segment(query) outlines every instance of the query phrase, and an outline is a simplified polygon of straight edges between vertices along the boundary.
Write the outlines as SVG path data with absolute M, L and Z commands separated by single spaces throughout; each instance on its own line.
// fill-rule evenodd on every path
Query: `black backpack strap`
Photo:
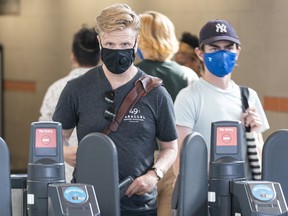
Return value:
M 248 100 L 249 96 L 249 91 L 248 87 L 244 86 L 240 86 L 241 97 L 242 103 L 242 112 L 245 112 L 246 110 L 249 106 Z M 248 127 L 245 127 L 246 131 L 246 132 L 250 132 L 251 129 L 249 125 Z
M 245 111 L 249 106 L 248 101 L 249 95 L 249 91 L 248 87 L 244 86 L 240 86 L 241 95 L 242 105 L 242 111 L 245 112 Z

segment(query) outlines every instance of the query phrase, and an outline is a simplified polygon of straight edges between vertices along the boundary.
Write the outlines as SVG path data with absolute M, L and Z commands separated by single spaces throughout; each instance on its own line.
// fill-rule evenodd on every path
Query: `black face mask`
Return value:
M 113 49 L 103 48 L 102 46 L 101 53 L 101 59 L 109 71 L 115 74 L 120 74 L 126 71 L 131 66 L 135 59 L 135 54 L 134 47 L 130 49 Z

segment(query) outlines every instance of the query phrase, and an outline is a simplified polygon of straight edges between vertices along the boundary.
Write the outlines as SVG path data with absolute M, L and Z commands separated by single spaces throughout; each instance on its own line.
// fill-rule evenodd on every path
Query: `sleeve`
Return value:
M 184 126 L 193 129 L 194 126 L 197 119 L 196 114 L 196 108 L 195 103 L 192 97 L 191 96 L 191 92 L 189 91 L 189 87 L 186 88 L 181 90 L 177 96 L 175 101 L 174 104 L 175 114 L 176 120 L 176 124 L 180 126 Z
M 257 111 L 260 116 L 262 121 L 262 125 L 259 132 L 263 133 L 264 132 L 270 128 L 266 115 L 260 100 L 256 91 L 250 88 L 249 87 L 249 91 L 250 93 L 248 101 L 249 101 L 249 105 L 255 107 Z
M 77 118 L 76 113 L 76 105 L 77 103 L 75 102 L 77 97 L 76 96 L 74 91 L 73 93 L 73 88 L 69 82 L 68 82 L 64 89 L 63 90 L 58 101 L 55 111 L 53 115 L 53 121 L 61 122 L 63 130 L 64 129 L 71 129 L 75 127 Z
M 164 95 L 160 98 L 158 105 L 157 114 L 157 130 L 156 135 L 159 140 L 166 142 L 172 141 L 178 138 L 175 121 L 175 116 L 172 98 L 171 97 L 164 87 L 161 86 L 157 88 L 159 92 L 156 92 L 159 97 L 160 94 Z

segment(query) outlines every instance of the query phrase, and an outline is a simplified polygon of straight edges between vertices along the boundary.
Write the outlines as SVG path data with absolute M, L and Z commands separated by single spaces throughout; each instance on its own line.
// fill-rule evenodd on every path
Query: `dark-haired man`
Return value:
M 208 151 L 208 157 L 210 161 L 210 143 L 211 123 L 217 121 L 229 120 L 238 121 L 242 121 L 243 125 L 251 127 L 251 132 L 254 136 L 259 152 L 261 152 L 263 143 L 262 134 L 265 130 L 269 129 L 269 125 L 260 101 L 257 94 L 253 89 L 249 88 L 249 108 L 242 114 L 242 104 L 240 90 L 239 86 L 231 80 L 231 74 L 239 57 L 240 51 L 240 41 L 233 26 L 225 20 L 211 20 L 202 27 L 199 38 L 199 46 L 196 50 L 197 55 L 204 64 L 204 72 L 202 77 L 180 92 L 177 97 L 175 103 L 176 122 L 179 137 L 178 141 L 180 148 L 184 138 L 193 131 L 198 132 L 203 135 L 207 145 Z M 247 178 L 252 178 L 250 169 L 247 162 Z M 175 165 L 176 173 L 178 169 L 178 162 Z

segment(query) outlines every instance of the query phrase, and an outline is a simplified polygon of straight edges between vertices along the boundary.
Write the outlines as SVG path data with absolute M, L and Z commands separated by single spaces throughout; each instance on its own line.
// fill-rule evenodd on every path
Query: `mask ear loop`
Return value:
M 135 51 L 135 48 L 137 41 L 138 35 L 135 39 L 134 45 L 132 49 L 134 50 L 133 55 L 134 55 L 134 59 L 135 57 L 137 52 L 137 48 Z
M 100 36 L 101 35 L 97 35 L 97 37 L 99 41 L 99 46 L 101 52 L 103 47 L 102 42 Z
M 134 51 L 135 49 L 135 48 L 137 41 L 137 37 L 136 37 L 133 47 Z

